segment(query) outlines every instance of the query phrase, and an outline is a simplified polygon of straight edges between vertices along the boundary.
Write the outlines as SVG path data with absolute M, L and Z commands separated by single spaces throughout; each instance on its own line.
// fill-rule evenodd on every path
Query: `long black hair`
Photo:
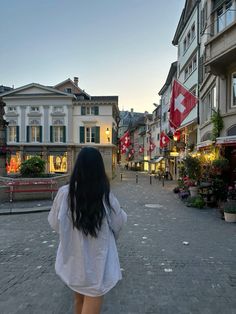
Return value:
M 105 172 L 105 169 L 102 157 L 99 151 L 95 148 L 89 147 L 84 147 L 78 155 L 70 181 L 68 198 L 69 202 L 69 207 L 71 212 L 73 227 L 75 227 L 86 235 L 90 235 L 97 238 L 97 234 L 101 227 L 105 212 L 103 201 L 103 197 L 105 197 L 105 201 L 110 208 L 109 196 L 110 190 L 110 184 Z

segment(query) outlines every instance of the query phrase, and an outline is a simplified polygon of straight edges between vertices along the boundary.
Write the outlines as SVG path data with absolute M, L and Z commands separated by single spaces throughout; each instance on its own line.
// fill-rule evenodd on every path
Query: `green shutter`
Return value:
M 53 126 L 50 126 L 50 142 L 53 142 Z
M 30 126 L 27 126 L 26 140 L 28 142 L 30 142 Z
M 66 140 L 66 126 L 63 126 L 63 141 L 65 144 Z
M 16 142 L 19 142 L 19 126 L 16 126 Z
M 85 143 L 85 128 L 81 126 L 80 127 L 80 143 Z
M 95 141 L 95 143 L 100 143 L 100 127 L 96 127 Z
M 86 115 L 86 107 L 82 106 L 81 109 L 81 115 Z
M 42 142 L 42 126 L 39 126 L 39 130 L 40 138 L 40 142 Z
M 95 105 L 94 110 L 95 115 L 99 115 L 99 108 L 100 107 L 96 106 Z

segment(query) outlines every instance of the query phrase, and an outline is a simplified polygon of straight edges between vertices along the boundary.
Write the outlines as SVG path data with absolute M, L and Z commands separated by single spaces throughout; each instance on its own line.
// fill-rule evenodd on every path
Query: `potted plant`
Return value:
M 198 195 L 198 185 L 200 180 L 201 174 L 201 163 L 199 159 L 195 157 L 188 155 L 184 160 L 184 164 L 186 171 L 188 179 L 189 177 L 189 182 L 188 186 L 189 186 L 190 195 L 193 196 L 193 197 Z
M 236 222 L 236 201 L 229 201 L 225 203 L 224 206 L 223 211 L 224 209 L 224 217 L 226 222 Z

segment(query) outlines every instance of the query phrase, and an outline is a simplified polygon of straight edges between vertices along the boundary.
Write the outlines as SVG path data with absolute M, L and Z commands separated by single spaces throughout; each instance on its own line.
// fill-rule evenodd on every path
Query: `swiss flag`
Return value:
M 151 152 L 155 149 L 156 145 L 150 140 L 149 151 Z
M 160 148 L 163 148 L 167 146 L 170 141 L 170 138 L 166 135 L 164 131 L 162 133 L 161 131 L 160 138 Z
M 123 144 L 121 144 L 121 154 L 125 154 L 127 151 L 127 147 Z
M 131 146 L 130 145 L 130 134 L 128 130 L 125 134 L 124 132 L 124 134 L 120 139 L 121 145 L 125 145 L 127 147 Z
M 184 87 L 179 83 L 175 80 L 174 81 L 172 90 L 172 94 L 170 102 L 170 114 L 169 118 L 170 122 L 170 125 L 176 129 L 180 126 L 182 122 L 187 116 L 197 103 L 198 99 Z
M 141 155 L 144 151 L 144 147 L 140 145 L 139 146 L 139 152 Z

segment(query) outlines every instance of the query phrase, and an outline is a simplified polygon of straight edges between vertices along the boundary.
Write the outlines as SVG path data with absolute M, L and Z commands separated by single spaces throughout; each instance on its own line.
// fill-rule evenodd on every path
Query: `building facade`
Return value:
M 89 95 L 79 88 L 77 78 L 73 81 L 69 79 L 53 87 L 49 87 L 34 83 L 29 84 L 2 94 L 1 96 L 6 105 L 5 117 L 9 124 L 7 130 L 7 143 L 11 150 L 11 158 L 8 164 L 8 173 L 18 173 L 21 162 L 33 156 L 38 155 L 46 161 L 46 171 L 49 173 L 71 173 L 77 155 L 81 148 L 85 146 L 92 146 L 96 147 L 101 151 L 105 164 L 107 173 L 111 178 L 114 171 L 116 163 L 117 125 L 117 118 L 119 115 L 117 96 L 94 97 Z

